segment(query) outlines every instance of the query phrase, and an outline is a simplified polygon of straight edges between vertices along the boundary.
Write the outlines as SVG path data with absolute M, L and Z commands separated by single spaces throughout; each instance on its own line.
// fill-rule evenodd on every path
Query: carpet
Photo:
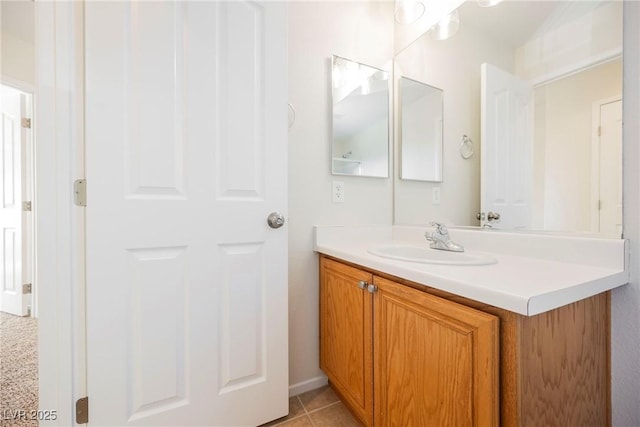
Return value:
M 38 403 L 38 365 L 37 342 L 37 319 L 29 317 L 20 317 L 0 312 L 0 427 L 38 427 L 37 415 Z

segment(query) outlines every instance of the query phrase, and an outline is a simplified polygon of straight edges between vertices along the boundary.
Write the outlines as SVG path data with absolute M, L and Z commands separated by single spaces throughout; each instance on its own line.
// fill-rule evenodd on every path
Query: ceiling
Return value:
M 458 10 L 461 26 L 466 25 L 476 28 L 498 41 L 514 48 L 521 46 L 534 36 L 545 32 L 557 26 L 581 16 L 591 11 L 606 1 L 600 0 L 560 1 L 542 0 L 506 0 L 493 7 L 479 7 L 476 0 L 468 0 Z

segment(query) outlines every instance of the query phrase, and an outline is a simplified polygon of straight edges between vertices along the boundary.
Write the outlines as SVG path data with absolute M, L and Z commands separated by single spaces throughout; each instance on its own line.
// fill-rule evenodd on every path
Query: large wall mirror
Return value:
M 409 78 L 401 77 L 398 90 L 399 102 L 398 119 L 400 126 L 398 133 L 400 149 L 400 179 L 412 180 L 438 182 L 442 181 L 443 114 L 443 90 Z
M 375 177 L 389 177 L 389 74 L 383 70 L 333 55 L 331 76 L 332 84 L 332 173 L 336 175 L 353 175 Z
M 622 91 L 622 1 L 544 1 L 506 0 L 493 7 L 479 7 L 476 0 L 465 2 L 458 8 L 459 24 L 456 35 L 441 41 L 428 32 L 397 54 L 394 61 L 394 74 L 408 77 L 443 89 L 445 95 L 444 112 L 443 178 L 441 183 L 409 182 L 395 177 L 395 222 L 399 224 L 424 224 L 435 219 L 459 226 L 481 226 L 498 230 L 518 229 L 586 233 L 610 237 L 621 235 L 622 213 L 621 95 Z M 459 153 L 461 135 L 467 135 L 474 142 L 475 154 L 466 160 Z M 499 220 L 487 219 L 488 212 L 501 214 Z

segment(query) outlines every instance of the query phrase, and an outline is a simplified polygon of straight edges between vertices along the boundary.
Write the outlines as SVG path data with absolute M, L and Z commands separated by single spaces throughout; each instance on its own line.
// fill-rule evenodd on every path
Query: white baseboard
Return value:
M 328 384 L 328 379 L 325 375 L 303 381 L 289 386 L 289 396 L 291 397 L 296 396 L 305 392 L 319 388 L 324 386 Z

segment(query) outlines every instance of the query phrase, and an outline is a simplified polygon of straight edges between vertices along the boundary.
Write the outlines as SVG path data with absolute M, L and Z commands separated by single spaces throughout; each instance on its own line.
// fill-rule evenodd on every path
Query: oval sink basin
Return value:
M 427 246 L 421 246 L 405 244 L 386 244 L 369 248 L 368 252 L 374 255 L 382 257 L 404 261 L 433 264 L 456 265 L 488 265 L 497 263 L 496 259 L 486 254 L 470 252 L 455 252 L 432 249 Z

